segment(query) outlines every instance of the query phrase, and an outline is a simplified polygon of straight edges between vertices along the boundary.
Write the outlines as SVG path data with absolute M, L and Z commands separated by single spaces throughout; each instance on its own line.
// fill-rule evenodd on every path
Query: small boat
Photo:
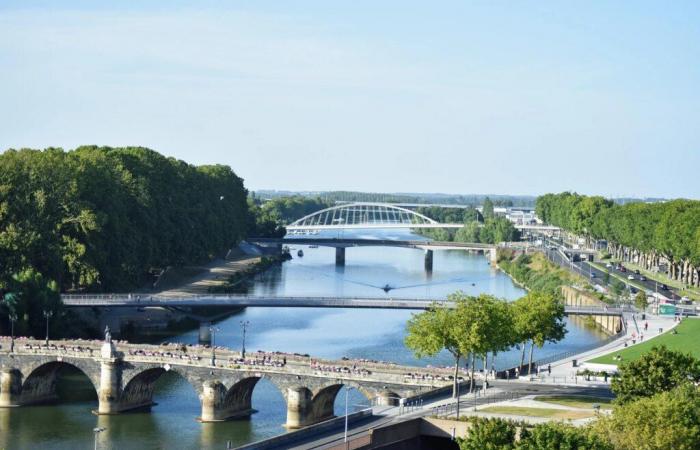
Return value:
M 299 250 L 297 253 L 298 258 L 299 257 L 303 257 L 304 255 L 304 254 L 303 250 Z
M 309 248 L 318 248 L 318 245 L 309 245 Z

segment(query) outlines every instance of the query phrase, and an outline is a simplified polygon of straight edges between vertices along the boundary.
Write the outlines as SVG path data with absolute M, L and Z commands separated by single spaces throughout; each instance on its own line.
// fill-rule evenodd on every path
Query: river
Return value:
M 79 373 L 66 373 L 59 386 L 63 401 L 58 405 L 35 406 L 0 410 L 0 449 L 93 449 L 93 427 L 106 428 L 96 436 L 99 449 L 224 449 L 228 440 L 237 445 L 284 432 L 286 408 L 282 395 L 273 384 L 262 379 L 255 387 L 252 406 L 259 411 L 248 419 L 212 424 L 201 424 L 194 419 L 200 414 L 200 404 L 194 389 L 176 374 L 167 373 L 158 381 L 152 410 L 115 416 L 95 416 L 90 411 L 96 408 L 96 396 L 90 382 Z M 256 277 L 250 288 L 251 293 L 275 293 L 280 295 L 375 296 L 423 298 L 442 298 L 458 289 L 468 294 L 487 293 L 512 300 L 525 294 L 505 274 L 490 267 L 486 257 L 457 250 L 435 251 L 433 273 L 424 272 L 422 250 L 379 247 L 347 248 L 345 267 L 335 267 L 334 248 L 293 247 L 293 259 Z M 413 312 L 397 310 L 309 309 L 281 308 L 249 308 L 218 323 L 215 344 L 240 348 L 242 337 L 240 321 L 250 322 L 245 346 L 249 352 L 259 349 L 305 353 L 326 358 L 361 357 L 414 365 L 451 365 L 449 355 L 439 355 L 435 358 L 418 360 L 403 346 L 405 323 Z M 549 344 L 535 353 L 537 358 L 578 348 L 605 337 L 597 332 L 569 322 L 566 339 L 556 344 Z M 520 354 L 515 350 L 497 356 L 496 367 L 512 366 Z M 350 409 L 358 409 L 369 401 L 352 388 L 348 393 Z M 172 342 L 197 343 L 198 331 L 194 330 L 167 339 Z M 405 232 L 383 232 L 381 237 L 387 239 L 420 239 Z M 336 414 L 344 413 L 345 396 L 342 390 L 336 401 Z M 365 237 L 362 231 L 346 233 L 344 237 Z M 305 255 L 298 258 L 296 249 L 303 249 Z M 387 294 L 381 288 L 387 285 L 393 288 Z

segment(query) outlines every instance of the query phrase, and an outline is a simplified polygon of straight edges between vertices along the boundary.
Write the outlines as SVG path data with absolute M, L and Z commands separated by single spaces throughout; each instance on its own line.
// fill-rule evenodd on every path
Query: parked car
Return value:
M 604 266 L 609 269 L 613 268 L 613 265 L 610 263 L 608 263 Z
M 596 274 L 592 272 L 590 274 L 590 278 L 596 278 Z
M 636 270 L 635 268 L 634 273 L 638 275 L 640 274 L 640 271 L 637 269 Z
M 647 281 L 647 278 L 645 276 L 641 275 L 639 278 L 640 281 Z
M 633 280 L 635 279 L 634 275 L 630 274 L 631 275 L 628 275 L 627 279 L 629 280 Z
M 661 284 L 660 283 L 659 288 L 663 290 L 667 290 L 669 289 L 667 285 L 663 284 Z

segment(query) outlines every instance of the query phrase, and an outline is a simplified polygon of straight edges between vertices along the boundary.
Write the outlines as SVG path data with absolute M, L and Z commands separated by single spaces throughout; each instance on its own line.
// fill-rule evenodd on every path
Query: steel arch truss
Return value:
M 352 203 L 330 207 L 306 216 L 286 226 L 288 230 L 303 229 L 327 229 L 384 227 L 393 228 L 402 228 L 441 227 L 439 223 L 432 219 L 409 209 L 383 203 Z

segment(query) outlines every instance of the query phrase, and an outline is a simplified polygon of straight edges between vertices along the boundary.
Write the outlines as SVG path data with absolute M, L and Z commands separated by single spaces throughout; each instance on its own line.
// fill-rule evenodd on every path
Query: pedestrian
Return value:
M 648 328 L 648 322 L 645 322 L 644 329 L 646 332 Z
M 547 371 L 548 369 L 548 374 L 551 375 L 551 364 L 548 364 Z

